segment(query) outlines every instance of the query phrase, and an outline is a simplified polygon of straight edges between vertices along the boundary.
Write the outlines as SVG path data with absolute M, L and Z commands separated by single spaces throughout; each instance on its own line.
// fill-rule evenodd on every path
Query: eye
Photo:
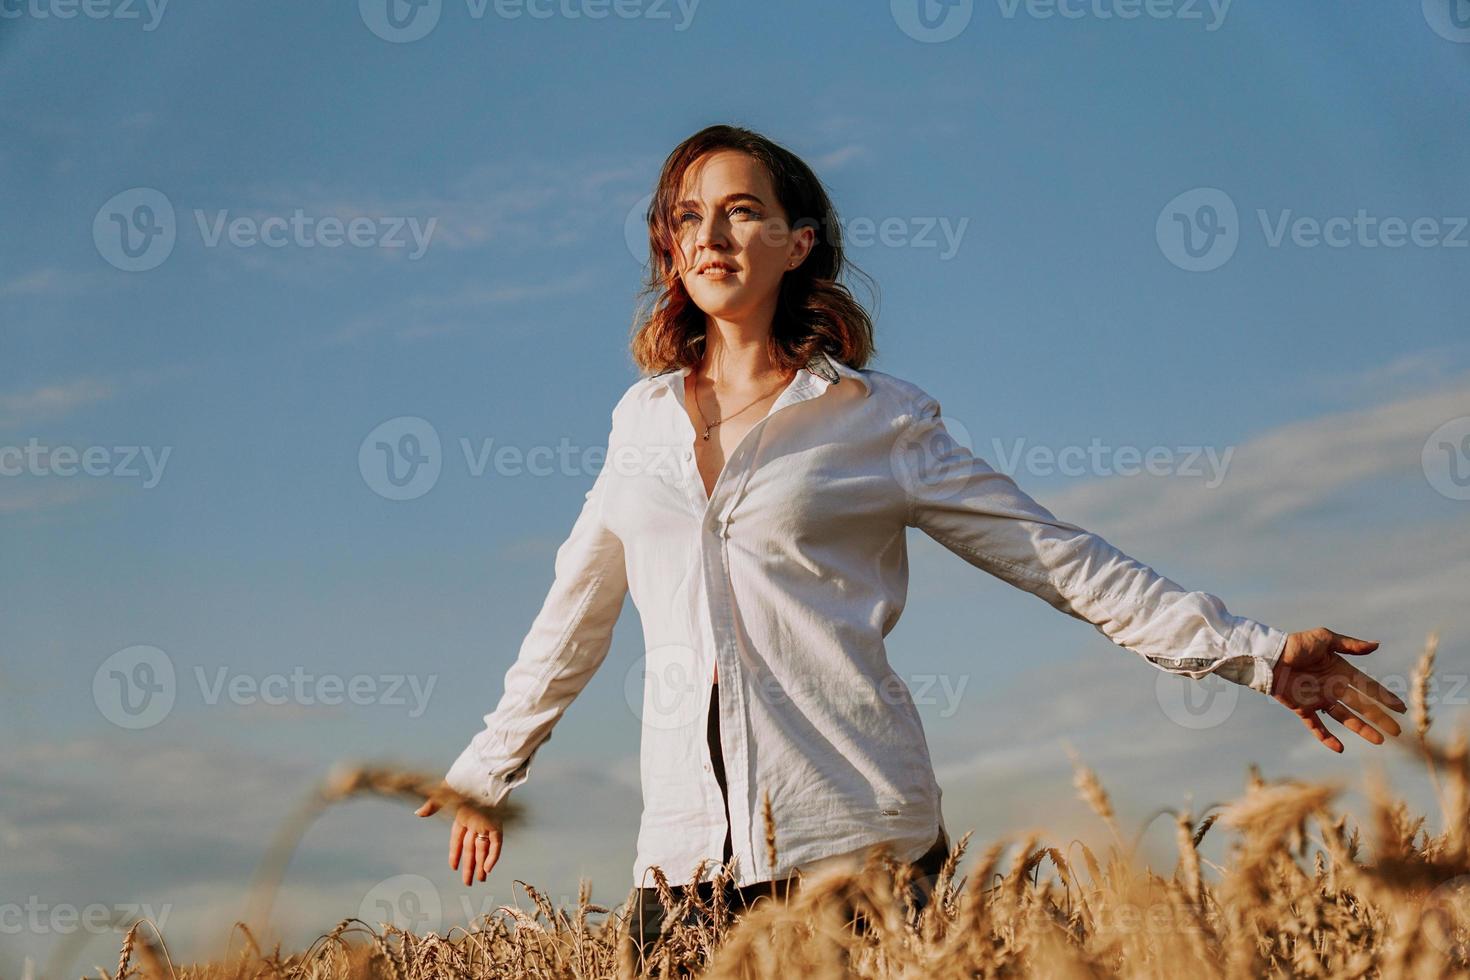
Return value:
M 675 214 L 675 224 L 683 224 L 691 217 L 698 221 L 698 214 L 689 210 Z M 737 205 L 731 209 L 730 215 L 744 211 L 747 215 L 758 218 L 760 217 L 759 213 L 754 209 L 748 206 L 742 205 Z

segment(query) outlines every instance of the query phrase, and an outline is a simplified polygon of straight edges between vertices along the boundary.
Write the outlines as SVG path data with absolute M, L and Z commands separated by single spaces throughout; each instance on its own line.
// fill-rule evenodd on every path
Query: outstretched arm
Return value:
M 1315 735 L 1336 752 L 1342 745 L 1326 731 L 1315 712 L 1322 709 L 1370 741 L 1382 742 L 1382 736 L 1347 710 L 1351 708 L 1397 735 L 1399 726 L 1368 697 L 1403 712 L 1402 702 L 1333 652 L 1368 653 L 1375 647 L 1322 629 L 1293 634 L 1229 612 L 1222 601 L 1209 593 L 1188 590 L 1124 553 L 1098 535 L 1057 517 L 960 443 L 945 428 L 938 401 L 924 393 L 915 402 L 893 452 L 895 471 L 909 499 L 909 522 L 970 563 L 1037 596 L 1067 614 L 1090 623 L 1113 642 L 1140 655 L 1159 669 L 1197 679 L 1213 673 L 1274 697 L 1299 715 Z
M 484 728 L 473 737 L 445 775 L 445 782 L 460 793 L 492 807 L 501 805 L 512 791 L 527 780 L 532 759 L 569 706 L 604 661 L 628 590 L 622 543 L 603 519 L 603 501 L 612 467 L 604 466 L 585 495 L 583 507 L 569 534 L 556 553 L 554 581 L 513 662 L 504 675 L 504 691 L 495 709 L 484 717 Z M 501 825 L 462 808 L 451 831 L 449 867 L 461 870 L 465 886 L 471 884 L 476 874 L 483 881 L 499 857 L 502 841 Z M 439 806 L 430 800 L 416 812 L 430 817 Z

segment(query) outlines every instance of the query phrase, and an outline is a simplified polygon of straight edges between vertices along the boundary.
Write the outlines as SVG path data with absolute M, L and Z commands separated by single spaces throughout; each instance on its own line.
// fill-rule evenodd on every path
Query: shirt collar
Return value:
M 839 383 L 844 379 L 852 379 L 866 396 L 871 393 L 871 383 L 863 373 L 818 350 L 799 371 L 792 385 L 799 386 L 819 384 L 826 388 Z M 667 369 L 650 377 L 651 383 L 645 393 L 645 397 L 664 391 L 672 391 L 675 384 L 682 383 L 682 379 L 691 372 L 689 367 Z

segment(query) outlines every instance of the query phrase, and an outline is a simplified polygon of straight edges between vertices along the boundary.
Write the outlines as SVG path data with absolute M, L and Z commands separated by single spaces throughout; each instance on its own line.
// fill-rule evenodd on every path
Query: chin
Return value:
M 737 312 L 742 306 L 739 294 L 734 291 L 728 291 L 712 294 L 711 290 L 704 289 L 690 290 L 690 296 L 703 312 L 715 315 Z

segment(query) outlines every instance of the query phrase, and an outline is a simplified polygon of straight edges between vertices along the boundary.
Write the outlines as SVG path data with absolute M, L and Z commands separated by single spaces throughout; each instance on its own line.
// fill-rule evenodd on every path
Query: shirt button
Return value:
M 707 772 L 709 772 L 713 769 L 709 763 L 705 763 L 701 767 Z

